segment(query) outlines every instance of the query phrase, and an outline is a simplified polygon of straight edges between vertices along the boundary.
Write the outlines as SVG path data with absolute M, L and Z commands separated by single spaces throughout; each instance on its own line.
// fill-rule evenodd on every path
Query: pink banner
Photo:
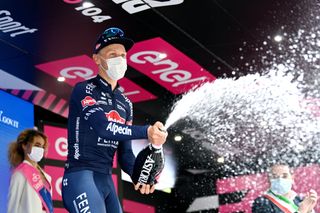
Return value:
M 53 194 L 52 199 L 55 200 L 62 201 L 62 196 L 61 192 L 62 186 L 62 181 L 64 172 L 64 168 L 60 167 L 48 166 L 46 165 L 44 168 L 44 169 L 52 178 L 52 190 Z
M 67 129 L 65 128 L 58 127 L 46 125 L 44 125 L 44 133 L 48 136 L 49 146 L 48 152 L 46 156 L 46 158 L 65 161 L 67 156 Z
M 121 78 L 123 79 L 119 80 L 119 84 L 123 89 L 125 95 L 133 102 L 138 102 L 148 100 L 156 99 L 157 97 L 145 90 L 141 88 L 141 87 L 134 83 L 130 80 L 126 78 Z
M 161 85 L 174 94 L 179 94 L 187 92 L 195 86 L 207 82 L 214 81 L 216 78 L 194 61 L 158 36 L 157 38 L 152 39 L 136 43 L 128 53 L 128 64 L 137 70 L 146 75 Z
M 82 55 L 78 56 L 54 61 L 36 65 L 36 68 L 56 78 L 61 77 L 65 77 L 65 82 L 72 86 L 73 86 L 78 82 L 83 81 L 97 75 L 98 71 L 98 67 L 92 59 L 86 55 Z M 124 90 L 124 92 L 132 102 L 146 101 L 147 100 L 156 99 L 157 97 L 142 88 L 128 79 L 124 78 L 119 81 L 119 83 Z
M 68 211 L 66 209 L 62 208 L 54 208 L 54 213 L 68 213 Z
M 218 180 L 216 184 L 217 186 L 217 194 L 221 194 L 244 191 L 243 192 L 247 191 L 246 196 L 238 203 L 229 204 L 221 205 L 219 208 L 219 212 L 224 213 L 234 212 L 238 211 L 242 211 L 247 213 L 251 213 L 251 206 L 255 198 L 256 198 L 266 191 L 269 187 L 268 179 L 266 174 L 258 174 L 254 175 L 250 175 L 224 179 Z M 311 165 L 306 167 L 300 167 L 295 169 L 294 172 L 295 185 L 293 187 L 294 191 L 295 191 L 303 197 L 310 189 L 315 189 L 319 195 L 320 193 L 320 167 L 317 165 Z M 316 212 L 320 211 L 320 204 L 319 199 L 317 205 L 315 209 Z
M 129 213 L 142 213 L 140 212 L 147 213 L 155 213 L 155 207 L 150 205 L 145 204 L 134 201 L 129 200 L 125 199 L 123 199 L 123 211 Z
M 223 205 L 219 207 L 219 212 L 224 213 L 239 211 L 251 212 L 251 207 L 253 200 L 259 196 L 265 191 L 266 191 L 269 185 L 268 180 L 266 175 L 256 174 L 258 175 L 251 175 L 232 178 L 225 179 L 217 181 L 217 194 L 221 194 L 244 191 L 242 192 L 248 191 L 246 195 L 241 202 L 237 203 Z

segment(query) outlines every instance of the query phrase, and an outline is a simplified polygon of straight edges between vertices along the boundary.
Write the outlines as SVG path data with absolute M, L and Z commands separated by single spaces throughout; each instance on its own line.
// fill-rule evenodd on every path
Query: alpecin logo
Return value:
M 82 101 L 81 99 L 81 103 L 82 107 L 91 106 L 93 106 L 96 102 L 96 100 L 89 96 L 86 96 Z
M 132 131 L 128 126 L 124 127 L 120 126 L 115 123 L 110 122 L 107 127 L 106 130 L 112 132 L 114 136 L 115 135 L 117 134 L 126 135 L 130 135 L 130 136 L 132 135 Z

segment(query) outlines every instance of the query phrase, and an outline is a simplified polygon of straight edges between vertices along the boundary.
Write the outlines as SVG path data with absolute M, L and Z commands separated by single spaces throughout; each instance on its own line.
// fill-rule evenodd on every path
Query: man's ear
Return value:
M 92 58 L 97 65 L 100 65 L 101 61 L 100 63 L 100 56 L 99 58 L 97 54 L 93 54 L 92 57 Z

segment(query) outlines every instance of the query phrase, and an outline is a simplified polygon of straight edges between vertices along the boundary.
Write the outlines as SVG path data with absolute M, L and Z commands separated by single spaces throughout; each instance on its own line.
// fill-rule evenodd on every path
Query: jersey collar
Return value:
M 101 86 L 102 88 L 112 91 L 111 86 L 111 84 L 110 84 L 98 74 L 96 78 L 98 82 Z M 117 84 L 113 92 L 115 93 L 116 92 L 121 91 L 120 88 L 119 84 L 117 82 Z

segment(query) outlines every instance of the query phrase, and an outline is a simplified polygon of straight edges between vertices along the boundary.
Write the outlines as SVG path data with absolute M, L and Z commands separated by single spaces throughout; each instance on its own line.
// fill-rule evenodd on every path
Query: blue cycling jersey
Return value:
M 66 173 L 73 171 L 86 170 L 90 170 L 107 174 L 111 174 L 114 154 L 118 150 L 118 160 L 122 169 L 131 176 L 133 170 L 135 158 L 132 151 L 131 142 L 132 139 L 147 139 L 147 130 L 148 126 L 136 126 L 132 125 L 132 104 L 128 98 L 123 94 L 120 87 L 118 85 L 112 92 L 111 85 L 98 75 L 94 78 L 78 83 L 74 88 L 70 100 L 68 124 L 68 155 L 65 170 Z

